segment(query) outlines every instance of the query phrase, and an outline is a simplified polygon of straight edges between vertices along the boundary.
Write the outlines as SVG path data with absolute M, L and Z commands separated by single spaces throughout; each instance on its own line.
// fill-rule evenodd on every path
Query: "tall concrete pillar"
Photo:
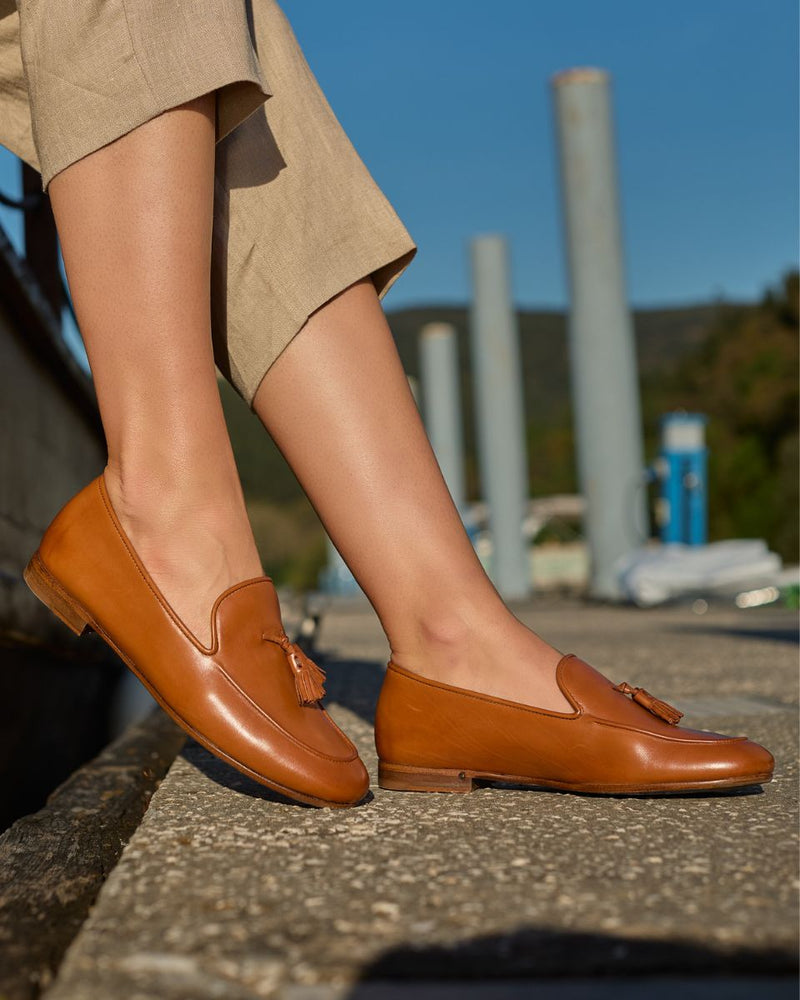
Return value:
M 597 69 L 571 69 L 552 77 L 555 104 L 570 292 L 569 334 L 573 406 L 577 440 L 577 459 L 580 487 L 586 502 L 585 526 L 591 559 L 590 595 L 615 600 L 622 596 L 613 568 L 615 560 L 647 537 L 649 529 L 645 490 L 641 488 L 644 464 L 633 325 L 626 301 L 608 72 Z
M 331 540 L 326 533 L 326 540 L 327 558 L 326 565 L 322 572 L 320 582 L 321 588 L 326 592 L 341 596 L 354 596 L 361 595 L 362 591 L 349 568 Z
M 419 342 L 425 426 L 431 443 L 451 495 L 459 511 L 463 513 L 465 506 L 465 479 L 457 336 L 454 326 L 444 323 L 428 323 L 421 329 Z
M 530 590 L 530 576 L 527 552 L 522 530 L 528 491 L 521 367 L 517 322 L 512 303 L 507 245 L 503 236 L 485 235 L 471 241 L 473 296 L 470 318 L 470 330 L 477 425 L 478 454 L 483 495 L 488 503 L 490 526 L 493 544 L 492 581 L 505 599 L 526 597 Z

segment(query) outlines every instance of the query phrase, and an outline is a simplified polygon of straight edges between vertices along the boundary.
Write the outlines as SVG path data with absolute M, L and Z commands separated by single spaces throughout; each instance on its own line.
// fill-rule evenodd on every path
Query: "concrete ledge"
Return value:
M 158 709 L 140 723 L 132 726 L 96 758 L 78 770 L 49 797 L 46 807 L 17 821 L 0 838 L 0 997 L 4 1000 L 32 1000 L 50 982 L 66 948 L 80 928 L 100 888 L 115 865 L 127 840 L 137 827 L 153 793 L 183 743 L 183 733 Z
M 688 979 L 682 978 L 654 978 L 555 980 L 537 980 L 535 985 L 528 981 L 513 983 L 500 983 L 493 981 L 448 984 L 420 982 L 405 985 L 396 983 L 367 983 L 344 989 L 328 987 L 287 987 L 280 995 L 280 1000 L 641 1000 L 645 997 L 651 1000 L 732 1000 L 797 1000 L 797 978 Z
M 0 227 L 0 425 L 3 429 L 3 447 L 0 453 L 0 627 L 7 634 L 58 643 L 66 630 L 23 584 L 22 572 L 52 518 L 65 502 L 103 469 L 106 452 L 93 386 L 88 374 L 81 369 L 62 337 L 60 317 L 56 316 L 24 259 L 18 256 Z
M 610 609 L 562 602 L 530 605 L 520 613 L 558 648 L 584 656 L 615 679 L 641 684 L 687 712 L 686 725 L 751 735 L 775 752 L 776 780 L 761 791 L 662 798 L 589 797 L 491 786 L 463 796 L 385 792 L 376 787 L 372 716 L 388 650 L 370 609 L 341 606 L 324 616 L 319 636 L 333 716 L 355 740 L 373 776 L 373 798 L 353 810 L 317 810 L 283 801 L 189 742 L 173 764 L 65 959 L 45 1000 L 368 1000 L 542 997 L 551 1000 L 641 996 L 645 978 L 655 985 L 646 995 L 671 996 L 781 999 L 796 968 L 797 748 L 797 621 L 792 612 L 714 610 L 700 618 L 685 610 Z M 749 993 L 728 989 L 733 981 L 752 984 Z
M 124 667 L 96 635 L 87 636 L 85 645 L 79 651 L 76 643 L 68 646 L 12 641 L 0 630 L 0 825 L 0 834 L 20 817 L 34 813 L 43 807 L 49 795 L 75 771 L 94 757 L 123 731 L 123 725 L 111 732 L 108 723 L 108 707 L 114 698 Z

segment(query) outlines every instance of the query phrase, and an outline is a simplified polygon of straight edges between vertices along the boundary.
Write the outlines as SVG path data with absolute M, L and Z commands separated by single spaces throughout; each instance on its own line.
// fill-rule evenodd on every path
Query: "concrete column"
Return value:
M 429 322 L 421 330 L 419 339 L 424 416 L 427 432 L 451 495 L 459 511 L 463 512 L 465 505 L 465 477 L 457 337 L 455 328 L 450 324 Z
M 338 596 L 357 596 L 363 593 L 349 568 L 331 540 L 326 534 L 327 561 L 321 575 L 320 584 L 322 590 Z
M 622 596 L 613 568 L 615 560 L 650 535 L 645 490 L 641 487 L 644 464 L 633 325 L 626 301 L 608 72 L 597 69 L 572 69 L 552 77 L 562 188 L 570 293 L 569 333 L 573 405 L 577 442 L 577 459 L 580 487 L 586 501 L 585 527 L 591 558 L 590 595 L 613 600 Z
M 489 521 L 493 544 L 492 581 L 505 599 L 526 597 L 530 590 L 530 577 L 526 547 L 522 532 L 527 496 L 527 471 L 521 369 L 517 323 L 512 303 L 507 245 L 503 236 L 485 235 L 471 241 L 473 299 L 470 317 L 470 329 L 477 426 L 478 453 L 483 494 L 489 505 Z

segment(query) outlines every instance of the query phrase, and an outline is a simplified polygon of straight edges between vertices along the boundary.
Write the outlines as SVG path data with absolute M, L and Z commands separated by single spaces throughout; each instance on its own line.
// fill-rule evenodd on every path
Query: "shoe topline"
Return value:
M 144 567 L 115 515 L 102 474 L 68 502 L 54 519 L 23 574 L 30 588 L 76 635 L 94 629 L 121 658 L 180 727 L 211 752 L 254 780 L 296 801 L 317 806 L 350 806 L 362 801 L 368 790 L 368 775 L 355 747 L 321 707 L 323 673 L 284 633 L 276 591 L 266 575 L 239 583 L 220 594 L 211 610 L 212 636 L 210 648 L 201 644 L 172 609 Z

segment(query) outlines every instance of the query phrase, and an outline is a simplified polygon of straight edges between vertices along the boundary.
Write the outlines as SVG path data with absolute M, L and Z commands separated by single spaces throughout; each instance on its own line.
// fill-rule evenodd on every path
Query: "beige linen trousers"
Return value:
M 211 292 L 212 329 L 217 366 L 250 405 L 266 371 L 315 309 L 359 278 L 370 276 L 381 299 L 411 261 L 418 248 L 362 161 L 333 112 L 308 65 L 284 13 L 274 0 L 0 0 L 0 142 L 42 173 L 43 189 L 60 170 L 164 111 L 207 92 L 216 91 L 217 121 Z

